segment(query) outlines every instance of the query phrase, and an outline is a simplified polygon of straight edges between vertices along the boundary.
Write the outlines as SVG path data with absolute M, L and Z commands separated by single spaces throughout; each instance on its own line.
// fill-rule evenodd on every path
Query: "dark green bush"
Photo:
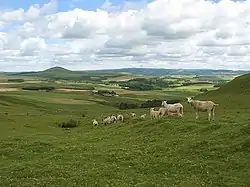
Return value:
M 21 88 L 24 90 L 37 91 L 42 90 L 47 91 L 51 91 L 55 89 L 55 87 L 51 86 L 28 86 Z
M 58 124 L 59 127 L 64 128 L 73 128 L 78 126 L 80 122 L 72 119 L 70 119 L 70 120 L 66 122 L 62 122 Z
M 130 103 L 126 102 L 122 102 L 118 104 L 119 109 L 123 110 L 128 109 L 135 109 L 141 107 L 136 103 Z
M 8 79 L 8 82 L 24 82 L 24 79 Z
M 202 88 L 198 91 L 203 92 L 208 92 L 208 89 L 206 88 Z
M 153 100 L 148 100 L 140 105 L 140 108 L 144 108 L 157 107 L 161 106 L 162 100 L 159 100 L 155 99 Z

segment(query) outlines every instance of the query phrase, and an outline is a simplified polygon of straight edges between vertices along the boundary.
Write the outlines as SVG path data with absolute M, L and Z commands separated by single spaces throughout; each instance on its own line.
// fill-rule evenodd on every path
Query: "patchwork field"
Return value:
M 249 91 L 244 84 L 241 91 L 235 93 L 226 86 L 204 93 L 199 92 L 200 86 L 194 86 L 179 88 L 143 91 L 124 90 L 120 88 L 112 89 L 109 84 L 108 89 L 115 90 L 119 97 L 107 97 L 99 95 L 91 94 L 91 90 L 74 90 L 74 88 L 63 88 L 64 84 L 58 82 L 58 87 L 51 91 L 23 90 L 22 87 L 30 83 L 18 83 L 19 87 L 2 85 L 0 89 L 0 151 L 1 155 L 0 170 L 0 186 L 37 186 L 146 186 L 152 186 L 215 187 L 219 186 L 246 187 L 250 185 L 250 108 Z M 155 99 L 165 100 L 178 99 L 184 106 L 184 118 L 167 117 L 151 120 L 149 116 L 149 108 L 141 108 L 121 110 L 116 105 L 121 102 L 130 102 L 139 103 Z M 207 113 L 200 114 L 200 119 L 195 120 L 195 113 L 184 97 L 196 95 L 198 99 L 210 99 L 219 104 L 216 110 L 216 121 L 207 122 Z M 125 118 L 124 123 L 111 124 L 106 126 L 102 125 L 102 119 L 108 115 L 122 113 Z M 72 119 L 79 122 L 78 127 L 67 129 L 59 127 L 58 124 Z M 135 112 L 138 116 L 147 113 L 146 119 L 132 118 L 129 112 Z M 94 118 L 100 123 L 95 129 L 91 126 Z M 237 85 L 242 83 L 232 81 L 230 85 Z M 103 89 L 108 85 L 98 83 Z M 98 84 L 92 83 L 93 87 Z

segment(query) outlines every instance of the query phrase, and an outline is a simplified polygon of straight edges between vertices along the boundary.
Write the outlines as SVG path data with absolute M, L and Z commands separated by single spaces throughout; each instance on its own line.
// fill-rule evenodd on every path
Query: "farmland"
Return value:
M 125 74 L 121 72 L 89 72 L 83 75 L 82 72 L 69 72 L 59 68 L 37 73 L 32 72 L 17 74 L 0 74 L 0 124 L 1 128 L 0 143 L 1 158 L 0 167 L 0 186 L 161 186 L 224 186 L 249 186 L 250 182 L 250 141 L 249 137 L 250 125 L 249 75 L 211 75 L 202 77 L 198 75 L 172 76 L 161 75 L 157 76 L 152 73 L 148 75 Z M 160 119 L 150 120 L 149 115 L 149 108 L 141 108 L 141 104 L 153 99 L 164 100 L 179 100 L 184 106 L 184 118 L 164 117 Z M 200 120 L 195 120 L 195 113 L 185 100 L 186 96 L 195 96 L 199 99 L 210 99 L 219 104 L 217 108 L 215 121 L 207 122 L 207 113 L 201 115 Z M 125 118 L 125 122 L 103 126 L 101 121 L 106 115 L 122 113 Z M 71 120 L 78 121 L 77 127 L 68 129 L 60 128 L 57 124 Z M 114 91 L 117 96 L 109 96 L 93 94 L 93 90 L 105 90 Z M 136 108 L 119 109 L 120 103 L 136 103 Z M 147 113 L 146 119 L 131 118 L 130 112 L 135 112 L 138 116 Z M 100 125 L 93 129 L 91 119 L 96 118 Z M 145 89 L 141 86 L 145 83 L 152 86 Z M 159 80 L 166 81 L 166 84 L 159 84 Z M 126 83 L 126 87 L 120 84 Z M 155 106 L 156 110 L 161 106 Z

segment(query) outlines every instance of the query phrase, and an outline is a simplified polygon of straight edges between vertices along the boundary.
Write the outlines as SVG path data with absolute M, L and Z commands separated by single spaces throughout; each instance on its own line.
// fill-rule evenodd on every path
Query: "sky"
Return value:
M 58 66 L 73 70 L 113 69 L 120 68 L 143 67 L 148 68 L 217 69 L 250 70 L 250 0 L 241 1 L 221 0 L 107 0 L 33 0 L 26 1 L 7 0 L 0 0 L 0 71 L 36 71 Z

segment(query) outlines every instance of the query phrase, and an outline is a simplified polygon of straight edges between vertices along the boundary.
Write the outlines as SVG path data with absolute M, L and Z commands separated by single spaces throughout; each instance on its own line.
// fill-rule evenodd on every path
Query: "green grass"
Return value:
M 214 87 L 214 84 L 194 84 L 196 85 L 182 86 L 170 89 L 166 89 L 169 90 L 184 91 L 195 92 L 199 92 L 199 90 L 203 88 L 203 89 L 206 88 L 208 90 L 213 90 L 218 89 Z
M 197 97 L 203 99 L 211 99 L 220 105 L 216 109 L 216 121 L 207 122 L 207 114 L 201 114 L 199 120 L 195 120 L 195 114 L 193 110 L 183 99 L 194 92 L 174 90 L 161 91 L 139 92 L 121 92 L 119 98 L 108 98 L 90 95 L 86 93 L 43 92 L 31 91 L 6 92 L 0 93 L 0 151 L 1 155 L 0 170 L 0 186 L 37 186 L 137 186 L 146 187 L 150 186 L 213 187 L 246 187 L 250 185 L 250 124 L 250 105 L 249 94 L 225 93 L 218 90 Z M 182 99 L 184 107 L 184 115 L 182 119 L 175 117 L 166 117 L 162 119 L 152 120 L 131 119 L 129 113 L 133 111 L 138 114 L 149 113 L 149 109 L 141 109 L 120 111 L 111 104 L 120 101 L 132 101 L 137 102 L 148 99 L 158 98 Z M 121 124 L 115 124 L 104 126 L 101 123 L 102 118 L 113 113 L 122 113 L 125 117 L 125 122 Z M 80 126 L 68 130 L 60 128 L 56 124 L 70 119 L 79 120 Z M 98 119 L 100 125 L 96 128 L 92 128 L 92 118 Z M 111 103 L 110 105 L 101 105 L 100 101 Z

